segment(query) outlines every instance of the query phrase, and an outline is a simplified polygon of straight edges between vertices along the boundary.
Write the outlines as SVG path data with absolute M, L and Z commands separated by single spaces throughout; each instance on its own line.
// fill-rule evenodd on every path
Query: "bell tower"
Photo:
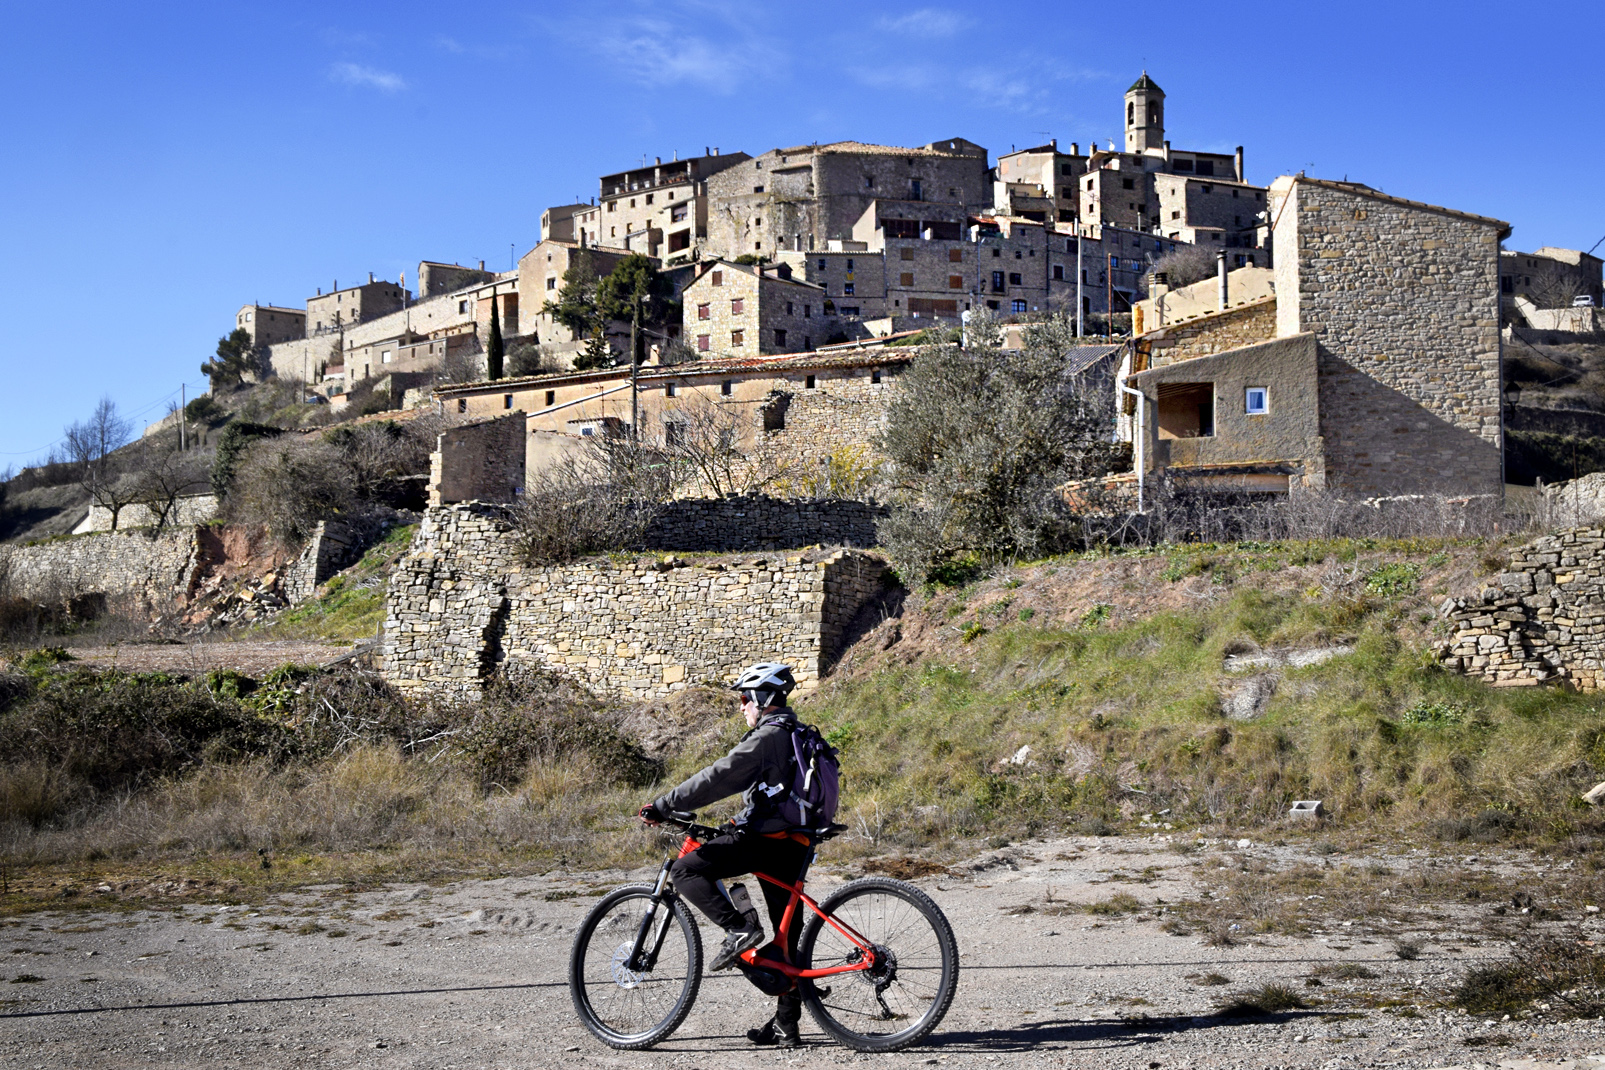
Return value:
M 1132 153 L 1156 152 L 1162 150 L 1164 141 L 1164 128 L 1163 115 L 1165 94 L 1144 70 L 1140 78 L 1125 93 L 1125 151 Z

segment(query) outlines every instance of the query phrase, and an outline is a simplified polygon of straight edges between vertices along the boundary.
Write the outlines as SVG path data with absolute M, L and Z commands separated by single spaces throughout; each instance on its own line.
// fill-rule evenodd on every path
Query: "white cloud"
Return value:
M 958 13 L 935 8 L 921 8 L 895 18 L 882 18 L 876 23 L 881 30 L 929 38 L 942 38 L 955 36 L 969 21 Z
M 394 93 L 406 88 L 406 83 L 401 76 L 374 68 L 347 62 L 334 64 L 330 71 L 331 79 L 350 86 L 374 88 L 387 93 Z

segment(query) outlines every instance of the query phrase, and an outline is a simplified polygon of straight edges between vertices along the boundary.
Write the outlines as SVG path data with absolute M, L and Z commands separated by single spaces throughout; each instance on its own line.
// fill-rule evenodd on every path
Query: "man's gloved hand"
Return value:
M 661 823 L 662 819 L 662 815 L 652 803 L 648 803 L 640 808 L 638 812 L 638 816 L 643 823 L 650 825 L 656 825 Z

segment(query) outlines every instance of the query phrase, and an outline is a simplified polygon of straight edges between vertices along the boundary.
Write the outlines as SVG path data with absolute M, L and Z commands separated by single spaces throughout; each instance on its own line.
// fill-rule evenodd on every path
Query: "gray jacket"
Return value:
M 730 753 L 692 776 L 657 800 L 653 805 L 660 810 L 690 811 L 699 809 L 737 793 L 743 793 L 745 805 L 732 822 L 740 828 L 759 833 L 783 831 L 790 826 L 775 813 L 776 799 L 791 789 L 794 754 L 791 736 L 797 718 L 788 707 L 764 715 L 757 727 L 748 731 Z

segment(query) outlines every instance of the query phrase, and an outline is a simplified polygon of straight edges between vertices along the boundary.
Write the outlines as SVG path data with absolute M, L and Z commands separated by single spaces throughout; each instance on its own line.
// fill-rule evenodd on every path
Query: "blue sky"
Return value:
M 755 154 L 779 145 L 850 138 L 903 145 L 964 136 L 997 153 L 1046 140 L 1120 139 L 1121 93 L 1144 67 L 1167 92 L 1167 132 L 1176 147 L 1227 151 L 1244 144 L 1251 182 L 1294 171 L 1362 181 L 1391 193 L 1506 219 L 1516 228 L 1507 248 L 1589 247 L 1605 235 L 1605 162 L 1599 68 L 1605 4 L 1494 5 L 1489 3 L 920 5 L 847 2 L 749 4 L 677 0 L 608 3 L 215 3 L 89 4 L 66 1 L 0 9 L 0 369 L 5 370 L 0 465 L 27 463 L 106 393 L 142 421 L 157 419 L 182 382 L 200 388 L 199 366 L 248 300 L 299 305 L 321 285 L 415 271 L 418 259 L 484 261 L 500 270 L 537 240 L 542 208 L 595 194 L 598 175 L 711 145 Z

